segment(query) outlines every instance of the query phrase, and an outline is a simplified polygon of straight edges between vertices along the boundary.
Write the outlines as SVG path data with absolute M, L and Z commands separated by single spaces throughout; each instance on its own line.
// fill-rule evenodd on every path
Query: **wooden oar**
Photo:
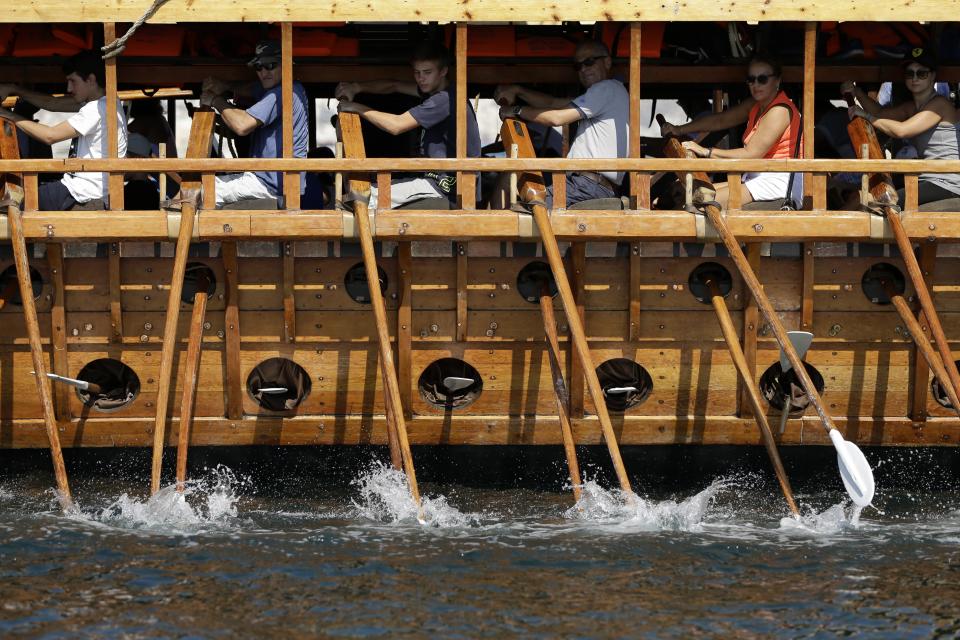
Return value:
M 196 292 L 194 296 L 186 358 L 180 415 L 176 467 L 176 478 L 177 490 L 181 492 L 184 490 L 186 475 L 189 441 L 194 412 L 202 347 L 204 317 L 208 300 L 207 288 L 209 283 L 204 276 L 197 279 Z
M 547 291 L 542 291 L 539 300 L 547 342 L 547 352 L 552 378 L 561 432 L 573 494 L 576 503 L 580 500 L 582 483 L 567 406 L 569 396 L 567 390 L 559 360 L 560 351 L 553 308 L 553 300 Z
M 162 460 L 166 437 L 166 421 L 175 351 L 182 290 L 189 249 L 193 233 L 195 215 L 200 199 L 200 186 L 199 176 L 189 176 L 182 182 L 180 195 L 181 207 L 180 223 L 166 311 L 157 394 L 151 472 L 151 495 L 159 491 L 162 468 Z M 186 158 L 206 157 L 209 153 L 216 113 L 207 107 L 202 107 L 194 112 Z
M 11 174 L 0 174 L 3 202 L 6 206 L 9 231 L 24 317 L 39 396 L 53 464 L 59 502 L 65 511 L 73 507 L 73 503 L 60 443 L 52 398 L 51 386 L 46 374 L 46 364 L 41 339 L 21 215 L 21 208 L 24 197 L 20 178 Z M 8 120 L 0 118 L 0 160 L 19 160 L 19 149 L 15 124 Z
M 705 283 L 710 290 L 711 300 L 733 361 L 747 391 L 754 416 L 764 442 L 765 447 L 787 503 L 794 515 L 799 517 L 800 513 L 796 505 L 791 486 L 780 457 L 777 445 L 767 419 L 765 410 L 761 401 L 760 392 L 741 347 L 734 324 L 716 281 L 709 274 L 705 279 Z
M 375 251 L 368 215 L 367 201 L 370 191 L 369 181 L 351 179 L 349 183 L 350 192 L 354 195 L 353 210 L 359 236 L 367 278 L 369 293 L 375 320 L 386 396 L 385 401 L 388 423 L 392 422 L 411 493 L 418 509 L 419 516 L 422 521 L 422 506 L 405 421 L 388 328 L 384 301 L 379 282 Z M 361 157 L 365 156 L 360 119 L 356 113 L 339 113 L 339 124 L 346 157 Z
M 947 373 L 940 358 L 934 351 L 930 342 L 910 307 L 902 295 L 894 287 L 892 283 L 885 279 L 880 279 L 881 284 L 907 328 L 914 342 L 932 370 L 949 398 L 954 411 L 960 417 L 960 399 L 950 383 Z
M 584 330 L 564 266 L 544 201 L 546 192 L 542 176 L 539 172 L 524 172 L 517 182 L 521 199 L 529 205 L 541 235 L 541 241 L 554 277 L 567 318 L 576 354 L 582 366 L 584 377 L 595 406 L 603 435 L 621 488 L 632 502 L 632 490 L 622 459 L 618 443 L 612 427 L 603 392 L 598 380 Z M 521 120 L 505 119 L 501 129 L 501 136 L 506 148 L 512 148 L 513 143 L 517 145 L 518 157 L 536 157 L 526 126 Z
M 921 307 L 942 360 L 943 368 L 948 376 L 948 380 L 941 380 L 944 386 L 952 386 L 955 395 L 960 395 L 960 374 L 918 262 L 914 253 L 912 244 L 902 224 L 901 215 L 897 207 L 898 195 L 892 184 L 889 174 L 876 173 L 870 175 L 869 182 L 870 195 L 877 206 L 883 209 L 906 267 L 908 275 L 915 289 Z M 847 130 L 858 156 L 862 159 L 881 159 L 885 157 L 880 146 L 873 125 L 860 116 L 850 119 Z M 843 95 L 849 106 L 854 106 L 854 97 L 850 93 Z

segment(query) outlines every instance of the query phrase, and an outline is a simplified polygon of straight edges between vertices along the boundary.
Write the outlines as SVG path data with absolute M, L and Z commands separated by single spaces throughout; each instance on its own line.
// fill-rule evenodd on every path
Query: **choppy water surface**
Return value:
M 882 489 L 874 504 L 857 517 L 836 484 L 797 496 L 805 514 L 799 523 L 788 517 L 774 486 L 747 473 L 705 481 L 699 492 L 639 498 L 632 504 L 591 480 L 575 507 L 568 492 L 522 489 L 482 489 L 453 484 L 426 484 L 422 525 L 400 474 L 372 461 L 357 470 L 350 486 L 304 486 L 292 494 L 261 491 L 255 477 L 239 476 L 226 467 L 209 469 L 181 495 L 168 486 L 152 499 L 133 493 L 130 479 L 104 480 L 77 489 L 78 511 L 64 516 L 44 483 L 51 482 L 46 469 L 6 480 L 0 488 L 0 635 L 169 637 L 280 635 L 385 636 L 408 634 L 466 638 L 491 635 L 677 637 L 909 637 L 960 635 L 960 496 L 954 490 Z

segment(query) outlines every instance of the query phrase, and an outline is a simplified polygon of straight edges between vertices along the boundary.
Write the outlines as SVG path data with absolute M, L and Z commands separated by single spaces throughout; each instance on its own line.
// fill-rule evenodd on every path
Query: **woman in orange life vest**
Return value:
M 800 114 L 796 107 L 781 89 L 781 66 L 775 59 L 758 54 L 750 60 L 746 79 L 751 95 L 739 104 L 725 111 L 702 116 L 682 125 L 663 124 L 662 134 L 679 136 L 691 132 L 719 131 L 747 122 L 743 139 L 744 147 L 731 149 L 706 148 L 693 141 L 683 142 L 684 147 L 701 158 L 747 159 L 779 159 L 792 158 L 798 149 L 797 141 L 800 135 Z M 741 203 L 775 200 L 786 197 L 790 172 L 745 173 L 742 179 L 745 189 Z M 716 201 L 726 207 L 729 195 L 727 183 L 716 183 Z

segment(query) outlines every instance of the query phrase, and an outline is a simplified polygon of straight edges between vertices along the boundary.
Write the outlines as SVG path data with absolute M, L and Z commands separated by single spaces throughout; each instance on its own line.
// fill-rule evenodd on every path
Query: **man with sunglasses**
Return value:
M 605 44 L 595 41 L 584 41 L 577 46 L 574 56 L 574 65 L 580 82 L 587 91 L 575 98 L 560 98 L 517 85 L 502 85 L 497 87 L 494 97 L 502 106 L 500 110 L 501 118 L 516 118 L 550 127 L 578 123 L 576 135 L 570 147 L 567 158 L 622 158 L 628 156 L 629 95 L 622 83 L 611 78 L 612 59 Z M 607 171 L 601 172 L 580 171 L 566 174 L 566 196 L 568 206 L 586 200 L 618 197 L 624 172 Z M 548 205 L 552 207 L 552 187 L 547 188 Z M 515 105 L 519 98 L 525 105 Z
M 258 83 L 230 83 L 214 78 L 204 80 L 201 104 L 208 104 L 218 111 L 225 125 L 238 136 L 251 136 L 250 158 L 282 158 L 282 133 L 281 48 L 279 42 L 267 40 L 257 43 L 254 58 L 247 64 L 257 73 Z M 282 194 L 282 173 L 258 171 L 216 176 L 216 207 L 241 201 L 277 198 Z M 298 81 L 293 83 L 293 145 L 295 158 L 307 157 L 309 135 L 306 91 Z M 227 93 L 233 93 L 235 99 L 255 101 L 248 109 L 241 108 L 227 99 Z M 302 196 L 306 184 L 305 175 L 301 172 L 300 187 Z

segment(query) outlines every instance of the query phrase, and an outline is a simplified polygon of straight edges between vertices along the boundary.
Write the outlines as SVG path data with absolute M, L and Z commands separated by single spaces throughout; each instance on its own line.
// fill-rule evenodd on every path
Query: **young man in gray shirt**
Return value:
M 552 127 L 578 123 L 576 136 L 570 147 L 567 158 L 622 158 L 628 156 L 629 120 L 629 95 L 622 83 L 610 77 L 612 62 L 608 49 L 604 44 L 596 41 L 584 41 L 578 45 L 573 58 L 580 82 L 587 91 L 573 99 L 554 97 L 519 85 L 502 85 L 497 87 L 494 98 L 503 105 L 500 111 L 501 118 L 515 118 Z M 605 171 L 600 173 L 581 171 L 567 174 L 566 193 L 568 205 L 591 199 L 617 197 L 624 172 Z M 548 205 L 552 206 L 552 187 L 547 188 Z M 523 100 L 527 106 L 514 106 L 518 98 Z

